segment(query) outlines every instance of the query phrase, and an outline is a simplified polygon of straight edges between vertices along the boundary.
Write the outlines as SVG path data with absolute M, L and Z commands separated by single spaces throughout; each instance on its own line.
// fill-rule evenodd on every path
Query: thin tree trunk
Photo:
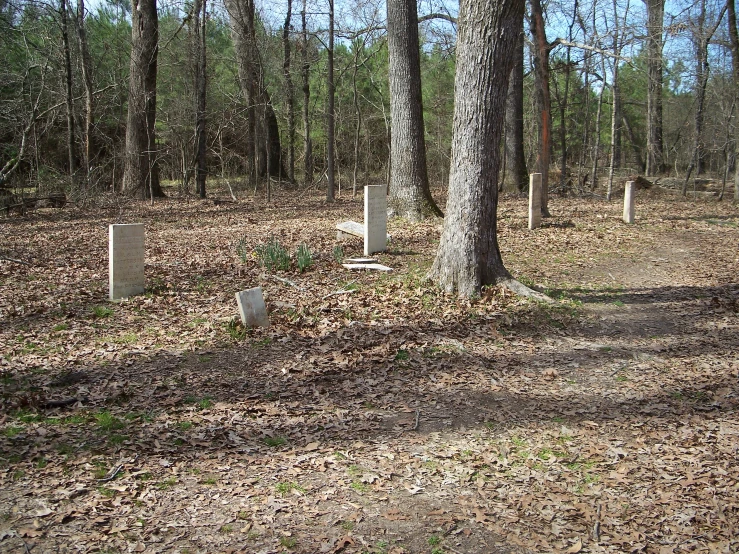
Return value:
M 352 79 L 353 103 L 356 116 L 356 120 L 354 138 L 354 157 L 353 164 L 352 187 L 352 195 L 355 197 L 357 193 L 357 177 L 359 161 L 359 148 L 362 123 L 362 115 L 359 104 L 359 97 L 357 85 L 358 61 L 358 57 L 361 49 L 356 44 L 355 51 Z
M 60 14 L 62 43 L 65 73 L 65 86 L 67 129 L 68 168 L 70 177 L 73 182 L 77 167 L 77 161 L 75 145 L 74 107 L 73 101 L 72 80 L 71 57 L 68 30 L 67 6 L 66 0 L 61 0 L 60 5 Z
M 92 66 L 93 66 L 87 39 L 85 18 L 86 17 L 84 0 L 78 0 L 75 20 L 78 42 L 81 58 L 81 67 L 85 97 L 85 124 L 82 131 L 84 148 L 83 153 L 83 160 L 86 184 L 89 186 L 91 177 L 92 161 L 95 155 L 94 148 L 94 138 L 93 134 L 94 124 L 94 106 Z
M 531 8 L 531 18 L 530 25 L 534 43 L 533 50 L 533 55 L 535 90 L 539 123 L 539 130 L 538 151 L 536 165 L 537 172 L 542 174 L 541 197 L 541 211 L 544 216 L 549 216 L 548 204 L 549 172 L 551 145 L 551 99 L 549 83 L 549 58 L 550 46 L 546 38 L 542 8 L 540 0 L 530 0 Z
M 334 202 L 335 198 L 335 185 L 334 181 L 335 161 L 335 94 L 334 71 L 334 0 L 329 0 L 329 38 L 327 52 L 328 61 L 327 80 L 328 91 L 327 108 L 327 189 L 326 202 Z
M 288 124 L 288 159 L 287 176 L 290 183 L 294 183 L 295 153 L 294 147 L 295 141 L 295 120 L 294 89 L 291 74 L 291 53 L 290 32 L 292 12 L 292 0 L 287 0 L 287 11 L 283 29 L 284 60 L 283 61 L 283 73 L 285 78 Z
M 626 114 L 622 112 L 622 118 L 623 126 L 627 133 L 632 149 L 633 155 L 640 170 L 643 172 L 645 167 L 645 163 L 642 154 L 643 147 L 639 145 L 632 127 Z
M 528 188 L 528 176 L 524 148 L 524 128 L 523 99 L 524 69 L 524 39 L 523 24 L 517 38 L 506 103 L 505 138 L 505 160 L 507 181 L 512 184 L 519 193 L 525 193 Z
M 308 186 L 312 184 L 313 174 L 313 163 L 312 142 L 310 132 L 310 65 L 308 59 L 308 39 L 306 19 L 306 4 L 307 0 L 303 0 L 303 4 L 301 13 L 302 31 L 302 59 L 301 70 L 303 97 L 303 120 L 304 142 L 304 185 Z
M 603 98 L 606 87 L 605 79 L 603 80 L 598 97 L 598 101 L 596 113 L 595 128 L 594 134 L 595 136 L 595 140 L 591 179 L 591 191 L 593 191 L 597 188 L 598 182 L 598 164 L 600 152 L 601 136 L 601 126 L 602 114 Z M 605 77 L 605 60 L 603 59 L 602 66 L 603 70 L 603 74 Z
M 206 47 L 206 29 L 207 11 L 206 0 L 195 0 L 193 8 L 193 17 L 192 21 L 195 70 L 195 112 L 196 116 L 195 135 L 195 147 L 194 164 L 196 171 L 196 177 L 195 184 L 199 197 L 203 199 L 206 197 L 206 179 L 207 175 L 206 152 Z

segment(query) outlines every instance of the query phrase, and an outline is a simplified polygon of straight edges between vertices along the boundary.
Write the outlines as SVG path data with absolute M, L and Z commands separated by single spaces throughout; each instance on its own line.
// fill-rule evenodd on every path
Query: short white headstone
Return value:
M 269 327 L 269 321 L 261 287 L 254 288 L 242 291 L 236 293 L 236 297 L 242 322 L 249 327 Z
M 372 185 L 364 187 L 364 255 L 368 256 L 374 253 L 385 251 L 387 246 L 387 200 L 386 189 L 384 185 Z
M 635 219 L 635 202 L 634 193 L 635 185 L 634 181 L 628 181 L 625 186 L 623 216 L 623 221 L 628 224 L 633 224 Z
M 530 175 L 529 194 L 529 221 L 528 228 L 531 230 L 538 228 L 541 224 L 541 197 L 542 175 L 539 173 L 534 173 Z
M 144 263 L 145 259 L 145 224 L 111 224 L 109 228 L 109 297 L 112 301 L 144 293 L 145 289 Z

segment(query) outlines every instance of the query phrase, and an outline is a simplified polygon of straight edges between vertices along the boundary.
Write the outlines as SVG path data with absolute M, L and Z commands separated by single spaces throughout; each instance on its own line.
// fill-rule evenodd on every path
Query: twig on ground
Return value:
M 7 257 L 3 256 L 0 256 L 0 260 L 2 260 L 16 263 L 28 266 L 31 266 L 31 264 L 22 260 Z
M 419 426 L 420 414 L 420 409 L 416 409 L 415 423 L 414 426 L 413 431 L 417 431 Z
M 272 275 L 267 276 L 269 277 L 283 283 L 296 288 L 299 290 L 304 290 L 303 288 L 299 286 L 295 283 L 287 279 Z
M 133 463 L 138 459 L 138 454 L 135 454 L 133 458 L 123 461 L 108 472 L 105 477 L 101 478 L 96 480 L 99 482 L 107 482 L 113 480 L 123 468 L 127 463 Z
M 593 539 L 595 543 L 599 543 L 600 541 L 601 514 L 602 510 L 602 504 L 599 503 L 597 507 L 596 520 L 594 525 L 593 534 Z
M 54 408 L 59 407 L 63 407 L 75 404 L 78 402 L 86 402 L 90 399 L 87 397 L 74 397 L 58 400 L 50 400 L 43 402 L 39 404 L 39 408 L 44 409 Z
M 350 290 L 345 290 L 335 291 L 328 294 L 322 297 L 322 300 L 332 296 L 345 294 L 352 293 L 356 291 L 356 289 L 348 289 Z

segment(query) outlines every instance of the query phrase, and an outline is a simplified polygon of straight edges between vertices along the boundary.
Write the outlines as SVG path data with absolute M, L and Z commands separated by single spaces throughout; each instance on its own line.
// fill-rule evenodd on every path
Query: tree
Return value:
M 291 184 L 294 180 L 294 165 L 295 119 L 294 96 L 293 86 L 291 74 L 291 50 L 290 35 L 292 11 L 292 0 L 288 0 L 286 17 L 284 22 L 283 31 L 284 61 L 283 59 L 283 72 L 285 83 L 287 99 L 288 123 L 288 160 L 287 177 Z
M 664 172 L 664 165 L 662 124 L 663 60 L 662 54 L 663 46 L 662 34 L 663 30 L 664 0 L 644 0 L 647 6 L 647 18 L 648 83 L 647 106 L 647 159 L 646 170 L 647 176 L 654 176 Z
M 549 56 L 552 46 L 547 41 L 544 24 L 543 12 L 540 0 L 530 0 L 531 8 L 531 16 L 530 25 L 534 43 L 532 49 L 534 70 L 536 102 L 538 114 L 538 148 L 536 164 L 536 171 L 542 175 L 541 194 L 541 211 L 544 216 L 549 216 L 548 205 L 548 185 L 551 145 L 551 98 L 549 84 L 550 79 L 549 64 Z
M 78 0 L 76 14 L 74 18 L 81 58 L 81 69 L 85 94 L 85 123 L 82 128 L 83 144 L 83 161 L 86 181 L 90 184 L 92 160 L 95 154 L 93 143 L 94 116 L 93 77 L 93 65 L 87 38 L 86 19 L 86 11 L 84 0 Z
M 301 74 L 303 97 L 303 128 L 304 150 L 304 185 L 307 186 L 312 183 L 313 175 L 313 163 L 312 140 L 310 132 L 310 64 L 308 56 L 308 37 L 306 17 L 306 0 L 303 0 L 301 15 L 301 33 L 302 37 L 301 46 Z
M 206 23 L 207 19 L 206 0 L 195 0 L 192 16 L 192 28 L 194 72 L 195 138 L 195 148 L 193 165 L 195 166 L 196 180 L 196 190 L 201 198 L 206 198 L 206 179 L 207 175 L 206 154 Z
M 335 93 L 334 70 L 334 0 L 328 0 L 329 6 L 329 29 L 327 53 L 328 60 L 327 71 L 327 86 L 328 90 L 327 107 L 327 191 L 326 202 L 334 202 L 335 198 Z
M 727 17 L 728 21 L 732 63 L 732 70 L 734 97 L 734 104 L 739 106 L 739 32 L 737 28 L 736 7 L 735 0 L 727 0 Z M 734 202 L 739 202 L 739 163 L 735 162 L 739 159 L 739 126 L 735 122 L 734 129 L 734 164 L 735 168 L 734 181 L 735 187 L 734 198 Z
M 516 47 L 514 53 L 513 67 L 511 71 L 506 107 L 505 132 L 505 149 L 506 157 L 505 164 L 508 181 L 521 193 L 527 192 L 528 184 L 528 176 L 524 148 L 524 112 L 523 108 L 524 98 L 524 43 L 523 28 L 518 35 Z
M 417 7 L 416 0 L 387 0 L 387 22 L 391 119 L 391 174 L 389 196 L 389 204 L 399 216 L 418 221 L 431 216 L 442 216 L 430 193 L 427 169 L 421 86 Z
M 459 19 L 452 152 L 447 210 L 440 243 L 430 277 L 447 291 L 467 296 L 480 292 L 483 285 L 504 284 L 521 293 L 536 294 L 513 279 L 503 264 L 497 239 L 498 174 L 501 163 L 500 143 L 503 129 L 503 117 L 509 78 L 514 58 L 514 51 L 523 16 L 524 0 L 461 0 Z
M 279 129 L 275 111 L 265 81 L 264 69 L 256 40 L 255 5 L 253 0 L 226 0 L 226 6 L 231 23 L 233 40 L 237 60 L 239 80 L 247 105 L 249 124 L 247 151 L 250 166 L 260 175 L 278 177 L 283 174 Z M 253 178 L 254 173 L 250 172 Z
M 155 124 L 156 116 L 156 88 L 158 45 L 158 20 L 156 0 L 133 0 L 132 11 L 132 38 L 126 140 L 125 165 L 122 191 L 129 196 L 160 197 L 165 196 L 160 186 L 156 158 Z

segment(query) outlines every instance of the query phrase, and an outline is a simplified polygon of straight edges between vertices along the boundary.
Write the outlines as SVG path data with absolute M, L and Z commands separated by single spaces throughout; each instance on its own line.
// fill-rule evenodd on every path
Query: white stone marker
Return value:
M 269 327 L 269 321 L 261 287 L 253 288 L 235 293 L 242 321 L 247 327 Z
M 635 210 L 634 193 L 635 185 L 634 181 L 628 181 L 625 186 L 624 197 L 623 221 L 628 224 L 633 224 L 635 219 Z
M 110 224 L 109 229 L 109 299 L 116 300 L 144 293 L 145 229 L 144 224 Z
M 372 185 L 364 187 L 364 255 L 368 256 L 374 253 L 385 251 L 387 243 L 387 202 L 386 189 L 384 185 Z
M 541 224 L 541 197 L 542 175 L 539 173 L 534 173 L 530 175 L 529 194 L 529 221 L 528 228 L 531 230 L 538 228 Z

